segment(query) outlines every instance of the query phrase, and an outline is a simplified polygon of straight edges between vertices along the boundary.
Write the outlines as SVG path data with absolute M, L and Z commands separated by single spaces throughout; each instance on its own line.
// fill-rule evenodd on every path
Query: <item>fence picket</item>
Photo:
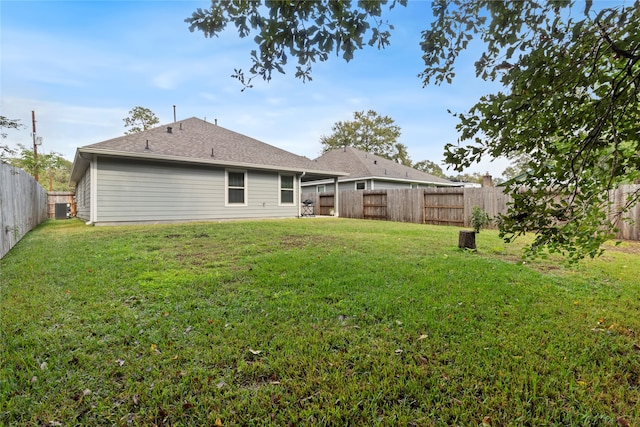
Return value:
M 22 170 L 6 163 L 0 162 L 0 258 L 4 257 L 9 251 L 25 234 L 47 218 L 47 192 L 35 179 Z

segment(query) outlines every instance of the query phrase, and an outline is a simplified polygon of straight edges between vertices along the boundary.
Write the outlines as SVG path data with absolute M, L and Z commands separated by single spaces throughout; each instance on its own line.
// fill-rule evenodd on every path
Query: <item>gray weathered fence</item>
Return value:
M 628 198 L 640 193 L 640 184 L 633 185 L 623 185 L 609 193 L 609 200 L 613 202 L 612 209 L 614 212 L 612 215 L 613 220 L 619 230 L 615 238 L 640 241 L 640 203 L 636 202 L 634 206 L 628 211 L 624 217 L 627 221 L 622 220 L 622 218 L 615 215 L 615 211 L 626 204 Z
M 47 218 L 47 191 L 28 174 L 19 168 L 0 162 L 0 259 L 4 256 L 25 234 Z
M 488 213 L 491 218 L 507 211 L 507 205 L 512 199 L 509 194 L 505 194 L 502 187 L 486 187 L 484 188 L 444 188 L 341 191 L 340 196 L 339 216 L 349 218 L 387 220 L 391 221 L 448 225 L 470 227 L 470 218 L 473 207 L 477 206 Z M 616 238 L 631 240 L 640 240 L 640 202 L 625 215 L 632 221 L 623 221 L 617 218 L 616 224 L 619 229 Z M 302 198 L 314 201 L 317 215 L 328 215 L 333 209 L 333 193 L 303 193 Z M 640 191 L 640 185 L 625 185 L 610 192 L 610 199 L 613 203 L 612 212 L 624 203 L 628 196 Z

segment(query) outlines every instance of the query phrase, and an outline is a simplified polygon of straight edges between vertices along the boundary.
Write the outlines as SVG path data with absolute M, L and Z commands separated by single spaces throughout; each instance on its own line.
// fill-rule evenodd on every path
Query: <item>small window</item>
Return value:
M 415 183 L 412 183 L 411 186 L 411 188 L 416 189 L 414 188 L 419 188 L 419 184 Z
M 246 188 L 246 172 L 231 171 L 227 171 L 227 204 L 232 205 L 246 205 L 246 198 L 245 194 Z
M 280 204 L 294 204 L 294 176 L 290 175 L 280 175 Z
M 356 190 L 366 190 L 366 181 L 356 181 L 355 186 Z
M 324 185 L 318 185 L 317 187 L 317 191 L 318 193 L 322 193 L 326 192 L 326 186 Z

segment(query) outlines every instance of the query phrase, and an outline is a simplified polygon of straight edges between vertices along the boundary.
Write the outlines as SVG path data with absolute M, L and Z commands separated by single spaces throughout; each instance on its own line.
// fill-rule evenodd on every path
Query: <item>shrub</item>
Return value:
M 472 211 L 471 218 L 471 223 L 473 228 L 476 233 L 479 233 L 481 228 L 486 227 L 491 224 L 491 219 L 489 215 L 483 210 L 477 206 L 474 206 Z

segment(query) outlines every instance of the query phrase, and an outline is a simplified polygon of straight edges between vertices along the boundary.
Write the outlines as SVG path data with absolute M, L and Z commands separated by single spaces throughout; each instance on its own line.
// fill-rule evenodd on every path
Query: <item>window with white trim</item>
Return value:
M 294 175 L 279 175 L 280 186 L 280 205 L 289 204 L 294 204 Z
M 317 193 L 321 193 L 326 192 L 326 185 L 322 184 L 323 185 L 317 185 Z
M 358 190 L 366 190 L 366 181 L 356 181 L 355 184 L 355 189 Z
M 240 171 L 226 170 L 226 205 L 246 205 L 247 203 L 246 195 L 247 175 L 247 171 Z

